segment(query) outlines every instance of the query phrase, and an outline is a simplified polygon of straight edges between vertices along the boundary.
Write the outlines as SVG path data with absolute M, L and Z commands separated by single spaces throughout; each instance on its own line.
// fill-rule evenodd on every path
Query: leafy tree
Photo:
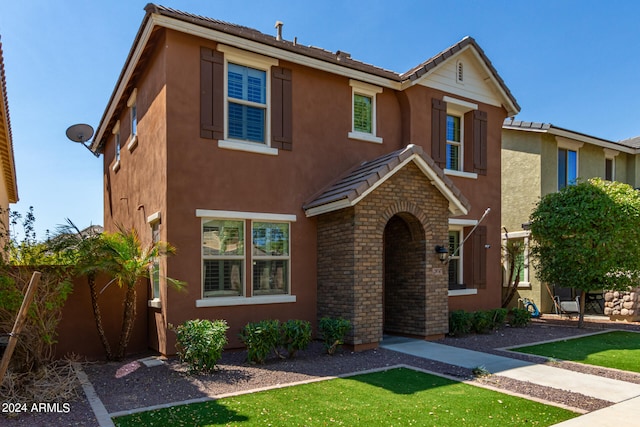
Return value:
M 129 342 L 136 314 L 136 285 L 140 279 L 149 278 L 152 273 L 152 266 L 157 258 L 175 253 L 175 248 L 166 242 L 156 242 L 145 246 L 141 242 L 135 229 L 127 230 L 118 225 L 118 232 L 112 233 L 104 233 L 105 253 L 99 268 L 110 272 L 118 286 L 126 289 L 124 305 L 122 328 L 120 336 L 118 348 L 114 356 L 118 360 L 123 359 Z M 166 277 L 167 282 L 180 290 L 184 286 L 184 282 Z
M 551 193 L 543 197 L 530 217 L 533 241 L 532 254 L 537 261 L 537 277 L 544 282 L 581 290 L 579 327 L 583 327 L 586 292 L 603 289 L 624 290 L 638 285 L 640 277 L 640 194 L 629 185 L 596 178 L 563 188 L 559 193 Z

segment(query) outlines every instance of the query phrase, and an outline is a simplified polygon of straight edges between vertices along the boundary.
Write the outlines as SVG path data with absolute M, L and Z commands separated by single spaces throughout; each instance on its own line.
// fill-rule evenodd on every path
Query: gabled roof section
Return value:
M 279 39 L 275 36 L 266 34 L 251 28 L 193 14 L 150 3 L 145 6 L 146 12 L 110 99 L 101 119 L 91 145 L 92 152 L 100 152 L 110 130 L 115 123 L 115 118 L 122 109 L 128 96 L 135 84 L 136 76 L 142 72 L 147 54 L 154 42 L 155 28 L 162 27 L 193 34 L 246 50 L 325 70 L 337 74 L 395 90 L 402 90 L 404 84 L 410 84 L 462 50 L 473 48 L 484 68 L 489 70 L 489 74 L 501 96 L 502 102 L 510 115 L 515 115 L 521 109 L 514 98 L 482 50 L 472 38 L 468 37 L 406 73 L 402 74 L 352 59 L 350 53 L 339 51 L 333 52 L 316 47 L 299 44 L 296 40 Z
M 515 116 L 521 109 L 515 98 L 483 50 L 472 37 L 466 36 L 461 41 L 446 49 L 405 73 L 400 76 L 403 82 L 407 82 L 413 84 L 426 77 L 435 69 L 445 62 L 454 57 L 459 55 L 468 49 L 472 49 L 475 53 L 480 63 L 486 70 L 495 87 L 501 96 L 503 105 L 507 111 L 509 116 Z
M 470 205 L 468 201 L 453 183 L 424 151 L 418 146 L 411 144 L 402 149 L 364 163 L 349 172 L 343 177 L 330 186 L 313 200 L 303 207 L 308 217 L 330 212 L 355 205 L 410 162 L 414 162 L 430 181 L 443 195 L 449 202 L 449 210 L 453 216 L 469 213 Z
M 15 166 L 12 136 L 10 120 L 4 63 L 2 47 L 2 43 L 0 41 L 0 161 L 2 165 L 2 171 L 8 197 L 10 203 L 16 203 L 18 200 L 18 193 Z
M 550 123 L 533 122 L 523 121 L 507 118 L 503 123 L 503 129 L 515 130 L 528 132 L 545 133 L 570 139 L 590 144 L 633 154 L 638 154 L 638 149 L 640 149 L 640 137 L 632 138 L 618 142 L 597 137 L 556 126 Z

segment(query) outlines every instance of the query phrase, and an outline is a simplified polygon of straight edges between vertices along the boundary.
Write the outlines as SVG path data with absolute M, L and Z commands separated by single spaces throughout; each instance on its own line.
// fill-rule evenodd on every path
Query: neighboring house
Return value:
M 0 226 L 0 229 L 9 227 L 9 220 L 8 216 L 10 203 L 16 203 L 18 200 L 18 194 L 11 127 L 9 113 L 9 108 L 2 47 L 2 43 L 0 41 L 0 181 L 0 219 L 5 227 Z
M 376 347 L 385 332 L 432 338 L 448 332 L 448 310 L 492 308 L 500 305 L 500 155 L 502 120 L 519 112 L 518 104 L 478 44 L 469 37 L 403 74 L 353 60 L 347 52 L 331 52 L 283 39 L 281 25 L 275 35 L 150 4 L 92 143 L 92 150 L 104 154 L 105 229 L 112 231 L 117 223 L 137 228 L 146 242 L 162 239 L 177 247 L 177 254 L 161 262 L 162 274 L 189 283 L 185 292 L 168 289 L 163 281 L 153 281 L 148 290 L 149 346 L 165 354 L 174 352 L 175 335 L 167 328 L 193 318 L 227 319 L 231 346 L 238 346 L 237 332 L 248 322 L 270 318 L 310 320 L 315 326 L 321 316 L 342 316 L 354 324 L 346 343 L 356 349 Z M 440 261 L 435 246 L 454 248 L 465 239 L 488 207 L 492 211 L 446 265 Z
M 618 142 L 598 138 L 545 123 L 525 122 L 509 119 L 503 123 L 502 142 L 502 209 L 503 241 L 506 228 L 509 238 L 519 240 L 525 251 L 519 261 L 522 270 L 520 275 L 519 296 L 533 300 L 542 312 L 554 312 L 554 307 L 551 295 L 555 293 L 553 286 L 547 287 L 536 279 L 534 269 L 529 264 L 528 250 L 530 232 L 523 225 L 529 222 L 529 216 L 542 196 L 556 191 L 581 179 L 596 177 L 627 183 L 635 188 L 640 187 L 640 138 L 631 139 Z M 511 305 L 518 304 L 515 298 Z

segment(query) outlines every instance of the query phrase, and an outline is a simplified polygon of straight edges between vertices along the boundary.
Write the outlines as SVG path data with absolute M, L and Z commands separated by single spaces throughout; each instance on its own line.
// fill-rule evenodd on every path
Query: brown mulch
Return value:
M 84 370 L 109 413 L 246 391 L 397 365 L 404 364 L 465 380 L 470 380 L 511 392 L 525 395 L 588 412 L 608 406 L 613 403 L 495 375 L 475 379 L 468 369 L 382 349 L 354 353 L 345 350 L 333 356 L 325 355 L 321 343 L 315 342 L 307 350 L 300 352 L 295 359 L 288 360 L 272 359 L 263 365 L 246 364 L 246 353 L 241 351 L 225 351 L 216 373 L 209 375 L 188 375 L 184 366 L 172 357 L 161 366 L 147 367 L 137 361 L 143 354 L 124 362 L 96 363 L 84 364 Z M 640 323 L 589 323 L 585 329 L 577 329 L 574 323 L 561 318 L 559 326 L 551 317 L 534 322 L 527 328 L 504 328 L 487 335 L 474 335 L 463 337 L 445 337 L 439 343 L 542 363 L 551 363 L 557 367 L 640 384 L 640 375 L 567 362 L 548 362 L 538 357 L 505 352 L 500 348 L 548 340 L 566 338 L 608 328 L 626 329 L 640 331 Z M 25 413 L 17 417 L 7 418 L 5 413 L 0 415 L 0 425 L 34 426 L 94 426 L 98 424 L 91 408 L 80 388 L 81 399 L 69 402 L 69 412 Z

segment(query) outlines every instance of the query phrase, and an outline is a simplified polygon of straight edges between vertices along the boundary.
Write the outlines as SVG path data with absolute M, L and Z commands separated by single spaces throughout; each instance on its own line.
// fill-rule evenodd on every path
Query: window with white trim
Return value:
M 447 114 L 446 127 L 447 128 L 446 133 L 446 169 L 459 171 L 462 170 L 463 144 L 462 130 L 463 116 L 460 116 Z
M 130 140 L 127 146 L 128 150 L 131 151 L 137 146 L 138 140 L 138 134 L 137 130 L 138 124 L 137 101 L 137 89 L 134 89 L 132 93 L 127 102 L 127 107 L 129 108 L 130 132 Z
M 289 290 L 289 223 L 267 222 L 252 221 L 252 245 L 253 295 L 278 294 L 287 294 Z
M 448 276 L 449 290 L 465 289 L 463 281 L 463 248 L 460 246 L 463 240 L 463 231 L 462 227 L 450 227 L 449 232 L 449 251 Z
M 515 257 L 514 269 L 518 274 L 519 283 L 518 286 L 530 286 L 529 255 L 529 245 L 530 231 L 521 231 L 506 234 L 502 236 L 504 271 L 506 275 L 510 274 L 511 257 Z M 506 287 L 509 285 L 509 280 L 515 280 L 515 276 L 512 278 L 506 277 L 504 282 Z
M 151 299 L 158 300 L 160 299 L 160 257 L 155 257 L 150 268 L 151 268 L 150 276 L 151 288 Z M 150 223 L 152 238 L 152 242 L 154 245 L 160 242 L 160 223 L 159 219 L 154 221 Z
M 377 119 L 376 114 L 377 107 L 376 102 L 376 95 L 382 92 L 382 88 L 355 80 L 350 80 L 350 85 L 352 88 L 352 125 L 351 130 L 348 135 L 349 138 L 362 140 L 370 142 L 382 143 L 383 139 L 377 136 L 377 128 L 376 123 Z
M 266 98 L 267 82 L 267 71 L 229 62 L 227 68 L 228 138 L 258 143 L 266 144 L 266 120 L 267 102 Z
M 203 293 L 203 297 L 239 296 L 243 295 L 244 285 L 245 247 L 244 239 L 245 221 L 239 220 L 213 219 L 202 219 L 202 257 Z
M 565 148 L 558 148 L 558 191 L 569 185 L 575 185 L 577 180 L 578 156 L 577 151 Z

